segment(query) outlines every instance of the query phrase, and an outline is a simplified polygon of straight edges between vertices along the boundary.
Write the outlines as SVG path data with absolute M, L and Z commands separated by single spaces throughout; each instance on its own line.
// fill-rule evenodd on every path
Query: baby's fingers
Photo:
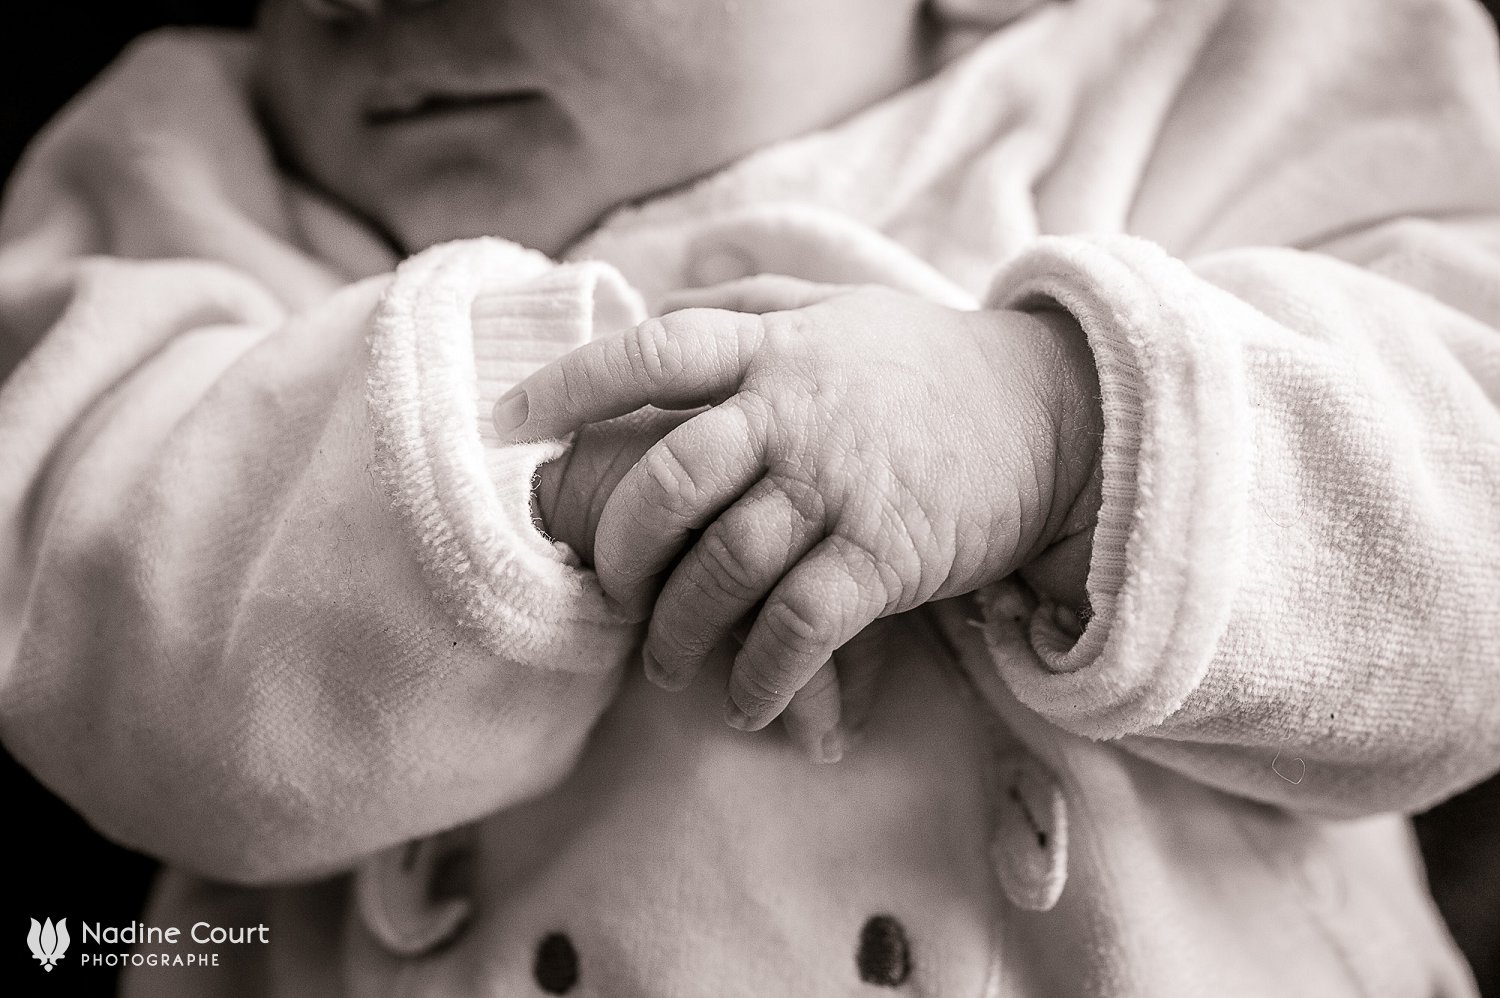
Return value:
M 871 712 L 880 678 L 889 664 L 891 640 L 887 625 L 890 617 L 875 621 L 837 651 L 831 661 L 824 664 L 808 683 L 792 697 L 782 717 L 790 736 L 813 760 L 828 763 L 839 761 L 852 739 L 856 737 Z
M 702 529 L 753 484 L 763 471 L 761 436 L 752 431 L 743 408 L 732 401 L 697 415 L 661 439 L 625 474 L 609 498 L 600 517 L 595 545 L 595 564 L 604 592 L 633 612 L 642 612 L 650 605 L 655 579 L 675 561 L 693 533 Z
M 844 747 L 843 731 L 841 726 L 842 698 L 838 670 L 832 660 L 824 664 L 802 688 L 790 700 L 782 717 L 790 737 L 815 761 L 827 763 L 837 762 L 842 758 Z
M 891 662 L 894 639 L 893 618 L 885 617 L 872 623 L 838 650 L 833 661 L 838 674 L 841 709 L 840 722 L 846 738 L 856 737 L 870 716 L 879 690 L 880 681 Z
M 505 440 L 536 440 L 560 437 L 586 424 L 618 417 L 650 404 L 671 410 L 717 403 L 736 393 L 763 335 L 760 317 L 732 311 L 689 309 L 653 319 L 586 344 L 539 369 L 496 402 L 492 418 L 497 431 Z
M 835 651 L 886 610 L 890 600 L 875 559 L 867 552 L 838 534 L 824 539 L 782 579 L 771 593 L 755 620 L 731 673 L 726 714 L 730 725 L 743 730 L 756 730 L 773 720 L 831 657 Z
M 824 532 L 819 496 L 808 487 L 769 476 L 762 479 L 711 523 L 673 570 L 656 602 L 646 643 L 648 670 L 654 681 L 670 689 L 683 688 L 696 674 L 710 652 L 770 593 L 787 572 L 819 542 Z

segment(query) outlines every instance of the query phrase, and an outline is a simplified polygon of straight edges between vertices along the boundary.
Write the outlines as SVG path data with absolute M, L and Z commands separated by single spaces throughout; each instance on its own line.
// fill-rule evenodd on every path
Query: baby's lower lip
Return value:
M 489 94 L 433 94 L 410 106 L 366 109 L 364 113 L 365 122 L 369 125 L 379 127 L 510 107 L 518 107 L 540 100 L 543 95 L 538 91 L 514 91 Z

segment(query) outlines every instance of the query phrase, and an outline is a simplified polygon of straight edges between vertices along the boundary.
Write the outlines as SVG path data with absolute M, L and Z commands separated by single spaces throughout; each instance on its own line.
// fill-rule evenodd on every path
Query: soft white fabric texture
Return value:
M 329 266 L 354 274 L 370 263 L 372 240 L 335 240 L 343 255 L 313 257 L 268 233 L 295 231 L 296 191 L 223 172 L 269 161 L 232 115 L 188 115 L 206 95 L 243 90 L 243 48 L 236 38 L 169 35 L 145 42 L 33 151 L 9 198 L 0 284 L 10 342 L 37 342 L 0 391 L 5 535 L 3 729 L 8 748 L 112 837 L 185 866 L 244 881 L 304 875 L 519 800 L 557 782 L 614 689 L 634 632 L 606 611 L 596 581 L 533 529 L 528 506 L 532 473 L 560 444 L 498 449 L 487 429 L 489 405 L 525 373 L 589 337 L 597 321 L 620 324 L 643 317 L 638 298 L 599 264 L 561 266 L 506 242 L 479 242 L 412 260 L 395 274 L 340 287 Z M 70 224 L 98 191 L 119 217 L 95 228 Z M 117 158 L 80 160 L 108 135 L 128 136 Z M 219 255 L 217 239 L 251 226 L 276 253 L 236 239 Z M 215 262 L 123 258 L 192 254 Z
M 927 82 L 829 130 L 760 152 L 697 185 L 606 219 L 560 267 L 488 241 L 438 248 L 390 277 L 337 287 L 395 263 L 368 233 L 278 175 L 248 112 L 241 39 L 172 33 L 139 46 L 40 140 L 9 191 L 0 231 L 0 311 L 10 349 L 29 353 L 0 392 L 6 558 L 0 732 L 18 758 L 111 835 L 188 867 L 236 880 L 280 879 L 337 866 L 378 847 L 489 812 L 555 783 L 610 695 L 636 634 L 604 613 L 594 582 L 531 530 L 524 498 L 544 448 L 501 450 L 483 436 L 488 401 L 529 369 L 615 322 L 654 308 L 669 290 L 759 271 L 889 284 L 956 305 L 1062 303 L 1084 326 L 1099 363 L 1106 421 L 1105 501 L 1089 584 L 1094 616 L 1076 644 L 1018 592 L 993 592 L 989 636 L 1017 697 L 1052 724 L 1119 745 L 1229 791 L 1318 813 L 1353 814 L 1419 807 L 1493 770 L 1500 758 L 1500 420 L 1500 298 L 1494 278 L 1500 167 L 1500 97 L 1492 32 L 1467 0 L 1076 1 L 1045 6 Z
M 532 667 L 553 665 L 570 640 L 566 623 L 608 620 L 610 612 L 594 579 L 538 533 L 531 521 L 531 479 L 538 465 L 564 451 L 560 441 L 501 446 L 489 414 L 496 400 L 510 387 L 592 329 L 624 328 L 646 318 L 641 302 L 613 269 L 597 264 L 554 265 L 543 256 L 499 240 L 476 240 L 436 248 L 403 263 L 375 318 L 368 402 L 377 440 L 377 458 L 387 495 L 393 498 L 434 598 L 500 655 Z

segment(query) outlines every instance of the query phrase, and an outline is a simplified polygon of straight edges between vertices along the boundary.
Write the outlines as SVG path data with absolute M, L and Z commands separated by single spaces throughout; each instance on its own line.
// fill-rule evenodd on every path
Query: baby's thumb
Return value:
M 834 662 L 838 669 L 841 684 L 843 725 L 848 732 L 857 733 L 867 721 L 877 695 L 880 681 L 889 663 L 891 646 L 890 633 L 891 622 L 887 617 L 873 622 L 835 653 Z
M 888 664 L 890 643 L 885 620 L 877 620 L 839 650 L 789 702 L 781 718 L 792 739 L 815 761 L 830 763 L 839 761 L 850 742 L 863 726 L 871 711 L 881 676 Z
M 841 685 L 834 661 L 829 661 L 824 664 L 806 685 L 793 696 L 782 715 L 782 721 L 793 741 L 803 748 L 804 752 L 816 762 L 831 763 L 839 761 L 843 756 L 845 731 L 841 718 Z

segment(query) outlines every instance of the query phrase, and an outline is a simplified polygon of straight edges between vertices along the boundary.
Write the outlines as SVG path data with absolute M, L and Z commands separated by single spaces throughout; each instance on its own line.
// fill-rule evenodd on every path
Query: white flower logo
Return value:
M 32 917 L 28 940 L 28 944 L 34 957 L 41 962 L 44 970 L 50 972 L 53 967 L 65 954 L 70 942 L 65 919 L 60 919 L 55 927 L 50 918 L 41 925 Z

